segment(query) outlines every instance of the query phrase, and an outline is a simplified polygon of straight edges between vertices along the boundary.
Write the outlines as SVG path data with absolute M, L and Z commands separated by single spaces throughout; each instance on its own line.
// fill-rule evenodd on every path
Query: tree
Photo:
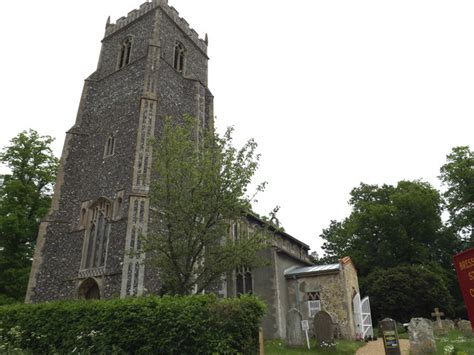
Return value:
M 446 249 L 447 245 L 454 248 L 456 244 L 455 237 L 443 229 L 441 217 L 441 198 L 438 191 L 425 182 L 417 181 L 400 181 L 397 186 L 385 185 L 380 186 L 363 184 L 352 190 L 350 202 L 352 209 L 350 216 L 341 222 L 332 221 L 329 227 L 323 231 L 321 237 L 326 240 L 323 246 L 326 260 L 334 260 L 348 254 L 358 267 L 359 275 L 366 276 L 374 267 L 387 268 L 393 267 L 403 264 L 416 264 L 435 261 L 435 262 L 450 263 L 451 249 Z
M 10 174 L 5 176 L 3 183 L 0 187 L 0 302 L 22 300 L 25 294 L 30 267 L 40 220 L 47 212 L 50 205 L 52 189 L 59 160 L 53 156 L 50 145 L 54 139 L 49 136 L 40 136 L 34 129 L 20 133 L 10 141 L 10 145 L 4 148 L 0 154 L 0 162 L 10 168 Z
M 393 318 L 401 322 L 407 322 L 413 317 L 424 317 L 429 318 L 434 307 L 440 307 L 445 312 L 446 316 L 452 317 L 454 309 L 453 304 L 454 301 L 446 285 L 446 281 L 442 278 L 443 271 L 434 265 L 403 265 L 384 270 L 380 269 L 372 271 L 365 280 L 365 291 L 370 297 L 372 315 L 373 319 L 378 320 L 388 317 Z
M 251 198 L 247 196 L 248 186 L 258 166 L 259 157 L 256 153 L 257 144 L 251 139 L 239 151 L 232 147 L 232 129 L 228 129 L 223 137 L 219 137 L 211 128 L 200 129 L 197 120 L 186 116 L 182 121 L 178 122 L 169 117 L 164 120 L 162 134 L 154 146 L 155 166 L 155 177 L 151 186 L 152 223 L 144 240 L 144 249 L 160 271 L 160 277 L 167 292 L 173 294 L 188 294 L 192 292 L 200 292 L 210 286 L 224 274 L 242 265 L 251 266 L 258 262 L 257 251 L 264 247 L 263 233 L 253 235 L 249 238 L 233 240 L 228 232 L 230 223 L 239 220 L 250 207 Z M 257 191 L 263 190 L 264 184 L 258 186 Z
M 462 313 L 462 300 L 456 280 L 451 257 L 463 247 L 452 228 L 444 226 L 441 219 L 442 201 L 439 192 L 426 182 L 416 181 L 400 181 L 396 186 L 388 185 L 379 186 L 363 184 L 352 190 L 349 203 L 352 207 L 351 215 L 342 221 L 331 221 L 330 225 L 323 232 L 321 236 L 325 241 L 323 248 L 326 253 L 321 260 L 326 263 L 335 262 L 340 258 L 347 255 L 351 257 L 357 268 L 362 293 L 372 295 L 374 290 L 372 273 L 376 270 L 380 273 L 388 269 L 399 268 L 396 273 L 403 283 L 407 275 L 402 278 L 401 273 L 408 270 L 402 266 L 422 265 L 431 270 L 436 270 L 442 276 L 438 284 L 443 285 L 455 298 L 458 316 Z M 403 286 L 403 292 L 415 295 L 418 291 L 415 284 L 407 281 Z M 397 310 L 403 314 L 406 305 L 399 301 Z M 389 302 L 387 294 L 382 298 L 383 293 L 379 293 L 379 299 Z M 420 305 L 419 301 L 415 306 Z
M 451 153 L 447 157 L 447 162 L 441 168 L 441 172 L 440 179 L 447 189 L 443 195 L 446 200 L 446 206 L 450 216 L 449 220 L 450 224 L 454 229 L 467 243 L 466 247 L 470 246 L 474 246 L 474 152 L 470 150 L 468 146 L 462 146 L 453 148 Z

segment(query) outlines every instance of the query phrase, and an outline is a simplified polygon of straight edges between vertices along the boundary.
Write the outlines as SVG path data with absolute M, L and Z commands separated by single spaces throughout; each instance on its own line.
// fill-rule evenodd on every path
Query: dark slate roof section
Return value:
M 244 215 L 248 218 L 251 219 L 262 226 L 268 227 L 272 231 L 277 233 L 297 244 L 301 246 L 304 250 L 308 250 L 311 248 L 306 244 L 304 243 L 292 236 L 280 229 L 279 229 L 273 225 L 268 222 L 263 221 L 263 220 L 254 214 L 250 212 L 248 212 Z
M 285 277 L 290 278 L 295 277 L 321 274 L 336 273 L 340 272 L 341 268 L 340 263 L 335 263 L 337 264 L 320 265 L 304 267 L 299 267 L 287 269 L 284 273 Z

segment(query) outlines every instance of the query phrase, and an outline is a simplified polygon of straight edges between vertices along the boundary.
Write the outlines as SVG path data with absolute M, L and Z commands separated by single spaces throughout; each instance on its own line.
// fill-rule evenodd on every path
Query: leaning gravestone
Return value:
M 471 324 L 469 321 L 465 320 L 460 320 L 457 324 L 457 326 L 459 330 L 465 337 L 473 337 L 474 335 Z
M 329 313 L 324 311 L 320 311 L 315 314 L 313 323 L 314 325 L 314 332 L 318 347 L 323 348 L 331 347 L 335 345 L 334 336 L 334 326 L 332 318 Z
M 299 310 L 293 308 L 288 311 L 287 316 L 287 324 L 286 329 L 287 337 L 286 335 L 287 345 L 292 346 L 303 346 L 303 331 L 301 325 L 302 316 Z
M 409 324 L 408 328 L 410 347 L 410 353 L 413 355 L 420 355 L 436 353 L 436 346 L 433 329 L 432 323 L 430 320 L 423 318 L 412 318 Z

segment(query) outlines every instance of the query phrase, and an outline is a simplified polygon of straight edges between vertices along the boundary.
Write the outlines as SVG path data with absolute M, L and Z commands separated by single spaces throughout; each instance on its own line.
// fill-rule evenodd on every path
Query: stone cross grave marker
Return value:
M 314 325 L 314 331 L 315 337 L 319 347 L 332 347 L 334 344 L 334 326 L 332 318 L 326 311 L 320 311 L 315 314 L 313 323 Z
M 437 326 L 438 328 L 442 328 L 442 323 L 441 316 L 442 316 L 446 315 L 442 312 L 439 312 L 439 308 L 435 307 L 437 308 L 434 308 L 434 312 L 430 314 L 432 315 L 431 316 L 436 318 Z

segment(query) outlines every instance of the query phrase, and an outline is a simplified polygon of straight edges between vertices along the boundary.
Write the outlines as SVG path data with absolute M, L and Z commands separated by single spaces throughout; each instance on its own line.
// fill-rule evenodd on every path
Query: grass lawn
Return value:
M 457 331 L 450 331 L 446 336 L 442 336 L 436 337 L 437 351 L 437 355 L 474 355 L 474 337 L 467 338 L 462 336 L 461 332 Z M 445 350 L 451 350 L 451 352 L 445 351 Z
M 335 349 L 327 350 L 320 350 L 316 349 L 316 341 L 310 341 L 311 349 L 312 350 L 308 350 L 307 347 L 291 348 L 285 346 L 283 341 L 279 340 L 274 340 L 265 342 L 265 355 L 280 355 L 287 354 L 291 355 L 306 354 L 324 354 L 351 355 L 355 354 L 356 350 L 365 344 L 365 342 L 361 342 L 349 341 L 341 340 L 337 341 Z

